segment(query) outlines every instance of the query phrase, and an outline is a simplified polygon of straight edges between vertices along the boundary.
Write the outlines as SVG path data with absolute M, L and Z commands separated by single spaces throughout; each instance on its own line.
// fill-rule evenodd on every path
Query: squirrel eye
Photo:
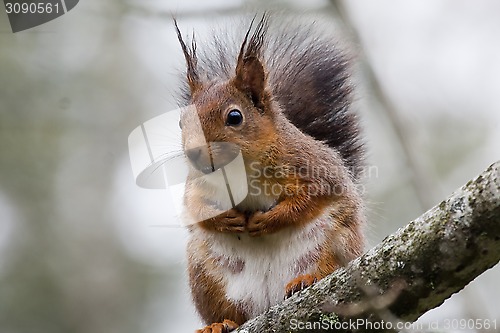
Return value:
M 241 124 L 243 120 L 243 117 L 242 112 L 236 109 L 232 109 L 227 115 L 226 121 L 226 125 L 231 126 L 237 126 Z

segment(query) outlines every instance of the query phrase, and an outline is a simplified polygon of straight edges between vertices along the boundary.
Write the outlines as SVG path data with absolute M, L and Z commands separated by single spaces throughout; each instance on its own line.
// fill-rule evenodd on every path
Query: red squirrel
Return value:
M 246 321 L 264 312 L 284 299 L 323 278 L 361 254 L 364 246 L 363 228 L 364 220 L 362 199 L 357 186 L 362 163 L 363 148 L 357 116 L 350 108 L 352 97 L 348 58 L 331 39 L 310 26 L 272 25 L 268 14 L 264 14 L 256 26 L 253 21 L 236 46 L 219 36 L 213 39 L 212 52 L 204 49 L 198 58 L 195 36 L 187 46 L 174 18 L 176 31 L 187 65 L 184 102 L 195 106 L 207 145 L 193 149 L 185 147 L 194 140 L 188 129 L 192 122 L 187 115 L 181 116 L 183 143 L 190 168 L 184 198 L 189 228 L 188 258 L 189 282 L 194 303 L 206 327 L 196 332 L 208 333 L 230 332 Z M 244 161 L 248 193 L 244 200 L 228 210 L 221 209 L 216 194 L 218 185 L 201 180 L 198 176 L 219 169 L 214 160 L 228 162 L 234 156 L 214 143 L 232 143 L 238 147 Z

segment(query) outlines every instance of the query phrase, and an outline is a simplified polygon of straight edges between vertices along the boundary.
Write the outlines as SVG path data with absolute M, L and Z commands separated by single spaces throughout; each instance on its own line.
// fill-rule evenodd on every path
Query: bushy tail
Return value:
M 316 139 L 324 142 L 331 147 L 337 150 L 354 176 L 358 179 L 363 159 L 364 149 L 360 136 L 360 127 L 357 114 L 351 109 L 353 88 L 350 77 L 350 58 L 338 47 L 334 41 L 312 25 L 304 25 L 293 27 L 289 24 L 280 24 L 267 36 L 268 46 L 266 54 L 266 62 L 269 73 L 269 84 L 273 91 L 275 97 L 282 106 L 287 117 L 295 126 Z

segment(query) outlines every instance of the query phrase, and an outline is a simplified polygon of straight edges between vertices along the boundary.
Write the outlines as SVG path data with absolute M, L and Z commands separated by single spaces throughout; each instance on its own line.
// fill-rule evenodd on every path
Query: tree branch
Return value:
M 369 332 L 374 331 L 364 320 L 379 324 L 383 321 L 387 324 L 376 332 L 392 332 L 387 322 L 394 326 L 403 321 L 414 321 L 428 310 L 438 306 L 483 272 L 496 264 L 500 259 L 500 161 L 492 165 L 475 179 L 470 181 L 447 199 L 401 229 L 359 258 L 317 283 L 241 326 L 236 332 L 242 333 L 265 332 L 286 333 L 299 331 L 299 324 L 304 329 L 300 332 L 326 332 L 324 324 L 338 332 L 350 332 L 354 331 Z M 361 326 L 345 326 L 359 322 Z

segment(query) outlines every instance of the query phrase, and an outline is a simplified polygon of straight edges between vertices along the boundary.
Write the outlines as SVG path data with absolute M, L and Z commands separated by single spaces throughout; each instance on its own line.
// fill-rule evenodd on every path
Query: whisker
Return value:
M 172 229 L 177 228 L 181 229 L 186 227 L 180 224 L 152 224 L 148 226 L 150 227 L 161 228 L 168 228 Z
M 184 152 L 183 150 L 179 150 L 174 152 L 173 151 L 161 154 L 155 158 L 156 162 L 159 160 L 164 159 L 164 158 L 170 160 L 174 158 L 182 157 L 184 156 Z
M 159 164 L 152 170 L 151 174 L 155 172 L 161 167 L 163 166 L 168 162 L 174 159 L 174 158 L 183 157 L 184 155 L 184 153 L 182 152 L 175 155 L 166 157 L 167 158 L 157 158 L 162 160 L 159 162 L 151 163 L 150 166 L 152 166 L 157 163 Z M 160 157 L 165 155 L 167 154 L 163 154 L 158 157 Z

